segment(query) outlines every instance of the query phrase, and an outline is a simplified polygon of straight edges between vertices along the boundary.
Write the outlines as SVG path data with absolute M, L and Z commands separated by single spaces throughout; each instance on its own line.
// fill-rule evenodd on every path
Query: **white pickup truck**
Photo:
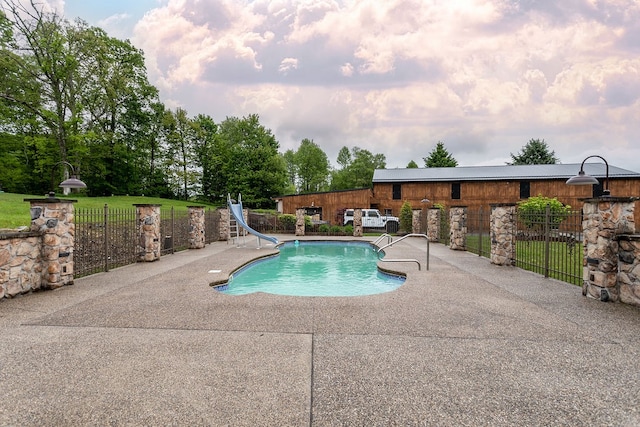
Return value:
M 376 209 L 362 209 L 362 224 L 363 228 L 383 228 L 390 233 L 394 233 L 398 231 L 399 227 L 399 218 L 392 216 L 384 216 Z M 353 225 L 353 221 L 354 209 L 346 209 L 344 215 L 344 225 Z

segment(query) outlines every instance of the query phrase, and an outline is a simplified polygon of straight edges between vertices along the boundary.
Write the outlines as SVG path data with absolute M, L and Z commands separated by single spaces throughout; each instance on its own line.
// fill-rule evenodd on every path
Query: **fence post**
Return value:
M 441 209 L 436 207 L 428 208 L 427 219 L 427 232 L 428 240 L 435 242 L 439 241 L 440 237 L 440 223 Z
M 490 220 L 491 248 L 490 260 L 492 264 L 514 266 L 516 258 L 515 253 L 516 208 L 516 204 L 492 204 Z
M 583 226 L 584 260 L 583 295 L 606 301 L 620 301 L 620 287 L 618 283 L 618 265 L 619 247 L 617 236 L 623 234 L 631 234 L 635 233 L 634 210 L 635 198 L 621 197 L 600 197 L 583 200 Z
M 110 239 L 109 239 L 108 216 L 108 206 L 106 203 L 103 208 L 103 226 L 105 238 L 104 241 L 104 271 L 107 272 L 109 271 L 108 261 L 109 263 L 109 243 Z
M 467 219 L 467 207 L 450 207 L 450 250 L 466 250 L 466 241 L 467 227 L 466 223 Z
M 138 255 L 137 260 L 140 262 L 150 262 L 159 260 L 161 255 L 160 228 L 161 219 L 160 218 L 160 204 L 133 204 L 136 208 L 137 221 L 136 226 L 138 238 L 137 253 Z
M 189 249 L 199 249 L 205 247 L 205 215 L 204 206 L 188 206 L 189 224 Z
M 42 288 L 53 289 L 74 283 L 74 265 L 73 256 L 75 241 L 74 208 L 73 204 L 77 200 L 60 199 L 53 197 L 41 199 L 24 199 L 30 203 L 31 223 L 31 231 L 42 233 Z
M 422 231 L 422 216 L 421 218 L 422 209 L 413 209 L 412 212 L 412 230 L 411 232 L 415 234 L 420 234 Z
M 362 209 L 360 208 L 355 208 L 354 210 L 353 227 L 353 236 L 356 237 L 362 237 L 363 235 L 362 214 Z
M 304 236 L 305 234 L 305 210 L 300 208 L 296 210 L 296 216 L 295 235 L 298 236 Z

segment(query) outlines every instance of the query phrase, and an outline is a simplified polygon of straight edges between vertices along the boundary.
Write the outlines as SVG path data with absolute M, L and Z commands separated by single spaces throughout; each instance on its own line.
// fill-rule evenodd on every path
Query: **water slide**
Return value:
M 263 239 L 276 245 L 279 243 L 277 238 L 275 237 L 265 235 L 251 228 L 244 220 L 242 203 L 240 193 L 238 196 L 238 203 L 233 203 L 229 193 L 228 198 L 228 206 L 231 214 L 239 226 L 243 228 L 248 232 L 258 237 L 258 246 L 260 246 L 260 239 Z

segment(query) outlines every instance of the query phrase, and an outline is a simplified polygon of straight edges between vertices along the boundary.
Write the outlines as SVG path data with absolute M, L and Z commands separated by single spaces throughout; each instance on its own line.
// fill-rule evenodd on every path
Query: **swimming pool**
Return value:
M 215 287 L 219 291 L 227 294 L 238 295 L 260 292 L 282 295 L 301 296 L 348 296 L 369 295 L 392 291 L 396 289 L 404 283 L 405 277 L 381 272 L 377 267 L 378 256 L 373 245 L 365 242 L 313 241 L 287 242 L 279 247 L 280 253 L 276 256 L 255 261 L 232 274 L 226 285 Z

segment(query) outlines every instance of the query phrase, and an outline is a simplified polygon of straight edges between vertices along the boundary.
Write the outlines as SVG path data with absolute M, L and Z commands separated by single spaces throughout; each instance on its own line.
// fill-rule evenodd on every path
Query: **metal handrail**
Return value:
M 408 237 L 423 237 L 427 239 L 427 256 L 426 269 L 429 270 L 429 256 L 430 248 L 429 244 L 430 240 L 426 234 L 412 233 L 405 235 L 396 240 L 391 242 L 384 246 L 378 248 L 377 251 L 379 260 L 383 261 L 385 260 L 380 259 L 380 252 L 384 250 L 385 248 L 393 246 L 393 244 L 400 242 Z M 413 260 L 403 260 L 406 261 L 415 261 Z M 391 259 L 386 261 L 392 261 Z
M 384 233 L 376 239 L 372 244 L 377 246 L 377 245 L 382 239 L 386 237 L 387 239 L 387 243 L 391 243 L 393 240 L 393 236 L 390 235 L 386 233 Z

